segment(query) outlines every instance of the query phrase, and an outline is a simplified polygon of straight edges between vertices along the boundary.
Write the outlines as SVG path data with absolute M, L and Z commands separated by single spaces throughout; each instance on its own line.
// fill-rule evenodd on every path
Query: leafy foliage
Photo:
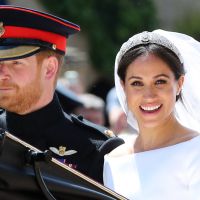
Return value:
M 196 12 L 189 12 L 189 13 L 185 15 L 185 17 L 178 21 L 176 25 L 176 30 L 177 32 L 181 32 L 189 35 L 193 37 L 198 40 L 200 40 L 200 28 L 199 24 L 200 20 L 200 14 Z
M 156 14 L 154 5 L 152 0 L 83 0 L 72 0 L 74 1 L 66 0 L 41 0 L 42 3 L 53 13 L 59 16 L 67 19 L 80 25 L 82 31 L 88 39 L 89 43 L 89 55 L 93 65 L 98 71 L 106 77 L 110 78 L 113 74 L 114 59 L 122 43 L 135 33 L 140 32 L 144 30 L 152 30 L 156 22 Z

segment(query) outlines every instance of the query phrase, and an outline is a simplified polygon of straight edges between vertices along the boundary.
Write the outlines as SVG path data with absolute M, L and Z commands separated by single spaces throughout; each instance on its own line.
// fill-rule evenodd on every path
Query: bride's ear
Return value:
M 184 81 L 184 76 L 183 75 L 179 77 L 181 78 L 178 79 L 178 83 L 177 94 L 178 96 L 180 94 Z

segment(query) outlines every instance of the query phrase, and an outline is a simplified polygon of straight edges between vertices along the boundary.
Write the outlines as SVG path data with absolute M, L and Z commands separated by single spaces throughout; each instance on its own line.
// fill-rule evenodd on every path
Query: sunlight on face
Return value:
M 150 54 L 148 55 L 139 57 L 133 62 L 129 65 L 127 70 L 124 87 L 125 94 L 127 99 L 127 103 L 129 108 L 136 118 L 138 122 L 139 126 L 152 127 L 157 126 L 162 123 L 164 123 L 172 117 L 173 115 L 174 106 L 176 101 L 176 94 L 180 89 L 182 85 L 182 80 L 176 81 L 175 76 L 166 63 L 159 58 Z
M 36 104 L 40 98 L 42 90 L 41 85 L 41 67 L 37 66 L 36 55 L 22 59 L 15 60 L 9 61 L 4 61 L 0 63 L 0 69 L 1 67 L 0 74 L 0 107 L 1 107 L 11 112 L 19 113 L 24 113 Z

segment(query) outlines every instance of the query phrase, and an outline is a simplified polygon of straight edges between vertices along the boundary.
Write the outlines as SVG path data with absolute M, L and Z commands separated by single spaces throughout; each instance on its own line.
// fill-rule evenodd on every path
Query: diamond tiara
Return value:
M 137 34 L 131 37 L 128 41 L 123 44 L 119 52 L 118 60 L 120 61 L 123 55 L 130 49 L 136 46 L 144 44 L 157 44 L 162 46 L 172 51 L 178 57 L 182 64 L 183 62 L 183 60 L 179 51 L 175 45 L 166 38 L 163 36 L 153 32 L 149 32 L 145 31 L 144 32 Z

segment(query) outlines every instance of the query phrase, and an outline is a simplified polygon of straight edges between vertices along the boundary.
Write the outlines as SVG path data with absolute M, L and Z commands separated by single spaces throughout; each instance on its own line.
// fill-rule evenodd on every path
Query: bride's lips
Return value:
M 148 106 L 140 106 L 140 110 L 145 113 L 154 113 L 161 109 L 162 105 L 163 104 L 158 104 L 160 105 Z

